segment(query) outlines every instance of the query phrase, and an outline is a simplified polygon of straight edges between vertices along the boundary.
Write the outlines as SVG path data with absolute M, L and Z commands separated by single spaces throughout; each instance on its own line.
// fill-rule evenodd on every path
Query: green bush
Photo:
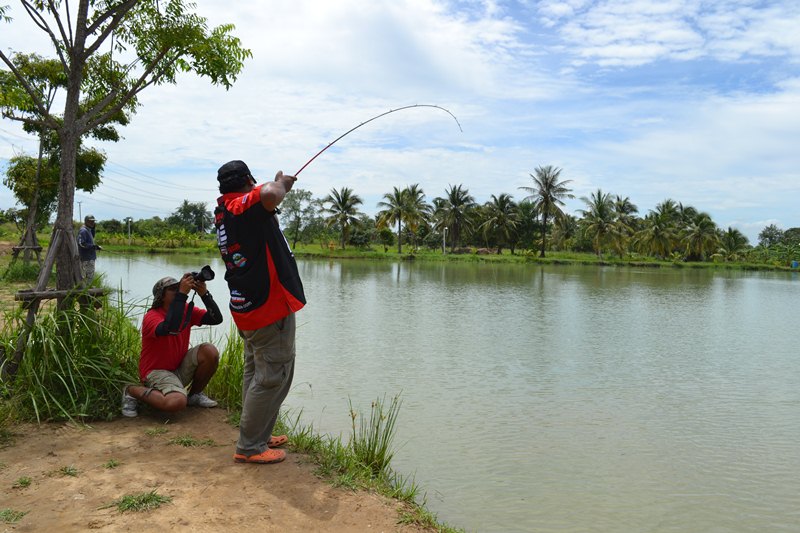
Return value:
M 36 281 L 40 271 L 40 267 L 35 261 L 28 264 L 27 265 L 20 261 L 17 261 L 7 269 L 3 276 L 3 280 L 10 282 L 32 281 Z

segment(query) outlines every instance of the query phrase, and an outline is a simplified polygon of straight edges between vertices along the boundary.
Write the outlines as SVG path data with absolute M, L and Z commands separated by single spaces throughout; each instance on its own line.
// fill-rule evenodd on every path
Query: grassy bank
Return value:
M 444 254 L 440 251 L 421 250 L 411 253 L 398 254 L 396 250 L 330 249 L 315 245 L 298 244 L 294 250 L 296 256 L 308 258 L 331 259 L 351 259 L 394 260 L 440 262 L 469 262 L 492 263 L 526 264 L 604 266 L 650 268 L 684 268 L 734 270 L 788 271 L 798 270 L 787 266 L 772 264 L 759 264 L 739 262 L 689 262 L 680 260 L 667 261 L 644 257 L 613 257 L 607 256 L 599 257 L 592 253 L 549 251 L 544 258 L 539 257 L 537 252 L 525 250 L 511 254 L 510 250 L 504 250 L 502 254 L 490 253 L 479 253 L 483 250 L 472 249 L 467 253 L 450 253 Z
M 563 265 L 607 266 L 645 268 L 678 268 L 755 271 L 798 271 L 789 266 L 763 263 L 662 260 L 645 257 L 629 256 L 621 258 L 610 256 L 599 257 L 593 253 L 549 251 L 544 258 L 539 257 L 537 252 L 525 250 L 511 254 L 509 250 L 504 250 L 502 254 L 486 253 L 478 249 L 471 249 L 466 253 L 449 253 L 443 255 L 441 251 L 421 250 L 397 254 L 397 250 L 363 249 L 354 248 L 340 249 L 324 248 L 318 244 L 298 244 L 293 250 L 297 257 L 311 259 L 359 259 L 385 261 L 407 261 L 477 263 Z M 104 250 L 114 253 L 127 254 L 180 254 L 217 255 L 217 250 L 214 244 L 203 241 L 201 245 L 193 247 L 152 247 L 137 245 L 104 245 Z

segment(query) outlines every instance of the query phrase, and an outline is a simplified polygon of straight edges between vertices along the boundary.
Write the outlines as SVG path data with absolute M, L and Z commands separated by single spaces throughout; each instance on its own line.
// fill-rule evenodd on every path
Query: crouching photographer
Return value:
M 208 265 L 200 271 L 184 274 L 180 281 L 170 277 L 161 278 L 153 287 L 153 303 L 151 309 L 144 315 L 142 326 L 142 349 L 139 362 L 140 385 L 128 385 L 124 387 L 122 401 L 122 415 L 128 417 L 137 417 L 138 401 L 162 411 L 177 412 L 188 406 L 215 407 L 217 403 L 202 392 L 216 371 L 219 360 L 219 352 L 213 344 L 205 343 L 189 348 L 191 326 L 217 325 L 222 322 L 221 312 L 206 286 L 206 281 L 213 279 L 214 273 Z M 187 303 L 189 293 L 194 289 L 207 309 L 196 308 L 193 301 Z

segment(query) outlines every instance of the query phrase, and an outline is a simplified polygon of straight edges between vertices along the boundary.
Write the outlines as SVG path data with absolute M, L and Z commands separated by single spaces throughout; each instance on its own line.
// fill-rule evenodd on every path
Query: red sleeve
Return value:
M 149 310 L 145 315 L 143 319 L 142 326 L 142 337 L 155 337 L 155 330 L 158 325 L 164 320 L 163 316 L 155 310 Z

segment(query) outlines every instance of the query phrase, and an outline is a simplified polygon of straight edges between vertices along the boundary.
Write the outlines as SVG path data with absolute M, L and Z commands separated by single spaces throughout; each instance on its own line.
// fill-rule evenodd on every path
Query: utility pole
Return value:
M 132 218 L 130 217 L 126 217 L 126 219 L 128 226 L 128 244 L 130 247 L 131 243 L 131 226 Z
M 79 206 L 79 222 L 81 222 L 83 221 L 82 214 L 82 201 L 77 201 L 77 202 Z

